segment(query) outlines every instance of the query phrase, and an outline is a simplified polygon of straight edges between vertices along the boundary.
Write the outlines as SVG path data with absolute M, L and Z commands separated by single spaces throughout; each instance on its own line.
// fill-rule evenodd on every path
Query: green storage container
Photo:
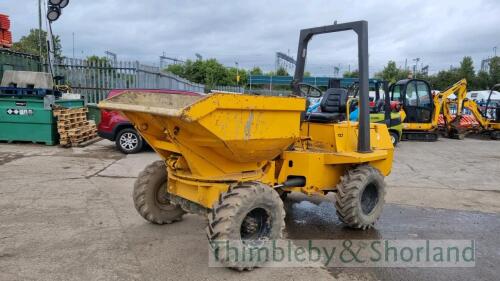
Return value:
M 87 116 L 88 120 L 94 120 L 96 124 L 98 124 L 100 123 L 101 115 L 100 109 L 98 108 L 97 104 L 93 103 L 89 103 L 87 104 L 88 112 Z
M 0 141 L 5 141 L 9 142 L 18 141 L 27 141 L 35 143 L 44 143 L 47 145 L 54 145 L 58 143 L 57 123 L 50 107 L 51 102 L 49 98 L 23 97 L 0 97 Z M 52 101 L 57 105 L 68 108 L 84 107 L 84 101 L 80 99 L 78 100 L 60 100 Z

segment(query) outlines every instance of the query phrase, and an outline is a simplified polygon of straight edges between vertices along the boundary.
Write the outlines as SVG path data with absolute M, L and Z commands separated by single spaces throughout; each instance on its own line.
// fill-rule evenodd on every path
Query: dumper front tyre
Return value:
M 362 229 L 371 228 L 380 216 L 384 205 L 385 189 L 385 184 L 383 175 L 374 167 L 367 165 L 361 165 L 351 169 L 347 170 L 344 176 L 341 177 L 341 182 L 337 185 L 336 202 L 337 215 L 342 222 L 353 228 Z
M 143 218 L 155 224 L 167 224 L 181 220 L 185 212 L 181 207 L 170 203 L 169 196 L 166 190 L 168 180 L 165 162 L 160 160 L 148 165 L 139 175 L 134 186 L 133 197 L 135 208 Z
M 282 238 L 285 222 L 285 212 L 282 201 L 278 193 L 271 187 L 259 182 L 244 182 L 230 187 L 227 192 L 221 194 L 208 216 L 207 236 L 216 262 L 220 262 L 225 266 L 239 271 L 252 269 L 267 262 L 267 257 L 257 257 L 258 249 L 264 247 L 274 240 Z M 237 248 L 238 252 L 229 249 L 228 245 Z M 252 248 L 256 251 L 248 251 Z

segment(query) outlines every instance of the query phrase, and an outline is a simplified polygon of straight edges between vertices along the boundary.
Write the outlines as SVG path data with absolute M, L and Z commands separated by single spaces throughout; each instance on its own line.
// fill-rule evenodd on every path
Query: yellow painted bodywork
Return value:
M 480 125 L 484 130 L 500 130 L 500 123 L 496 122 L 493 120 L 484 117 L 479 110 L 479 107 L 475 101 L 468 99 L 467 99 L 462 103 L 463 107 L 469 109 L 473 114 L 476 119 Z
M 271 186 L 282 184 L 288 177 L 301 176 L 306 177 L 306 186 L 291 189 L 309 194 L 318 193 L 322 194 L 335 189 L 346 168 L 352 165 L 367 163 L 377 168 L 385 175 L 389 174 L 392 166 L 393 148 L 386 125 L 380 124 L 371 124 L 371 144 L 373 153 L 357 153 L 358 122 L 347 122 L 326 124 L 301 122 L 301 114 L 305 109 L 305 99 L 296 97 L 280 97 L 216 93 L 205 96 L 189 96 L 177 94 L 155 94 L 129 91 L 100 103 L 98 107 L 110 110 L 119 110 L 131 121 L 139 132 L 157 153 L 166 161 L 169 179 L 167 188 L 170 193 L 199 204 L 207 208 L 211 208 L 221 192 L 226 191 L 231 184 L 250 180 L 260 181 Z

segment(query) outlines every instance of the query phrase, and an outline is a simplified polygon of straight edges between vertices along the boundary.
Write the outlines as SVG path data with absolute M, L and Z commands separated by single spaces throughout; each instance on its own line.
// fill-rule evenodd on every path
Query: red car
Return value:
M 136 153 L 142 150 L 145 144 L 142 138 L 138 133 L 131 122 L 124 116 L 117 111 L 101 110 L 101 119 L 98 125 L 98 135 L 101 137 L 115 142 L 118 149 L 125 154 L 131 154 Z M 201 95 L 199 93 L 177 90 L 143 89 L 132 89 L 136 91 L 161 94 L 173 94 L 196 95 Z M 109 98 L 119 95 L 124 92 L 132 90 L 130 89 L 116 89 L 110 91 L 106 97 Z

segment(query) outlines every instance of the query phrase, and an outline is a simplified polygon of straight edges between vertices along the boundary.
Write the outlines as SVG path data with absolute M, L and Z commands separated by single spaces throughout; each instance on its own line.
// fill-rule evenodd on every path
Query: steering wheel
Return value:
M 322 96 L 323 95 L 323 91 L 317 87 L 306 83 L 299 83 L 298 86 L 302 96 L 307 97 L 311 97 L 318 98 Z

